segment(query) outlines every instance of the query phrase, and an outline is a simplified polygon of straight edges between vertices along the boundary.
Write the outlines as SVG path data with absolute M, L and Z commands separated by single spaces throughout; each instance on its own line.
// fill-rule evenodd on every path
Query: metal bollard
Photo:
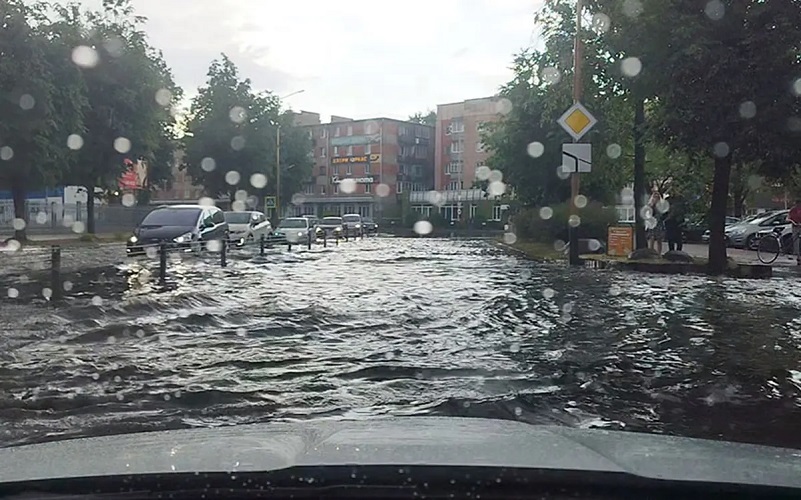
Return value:
M 165 243 L 161 243 L 159 246 L 160 261 L 159 270 L 159 280 L 163 285 L 166 280 L 167 256 L 167 249 Z
M 222 245 L 221 248 L 221 255 L 220 257 L 221 267 L 227 267 L 227 250 L 228 244 L 227 239 L 222 239 L 224 240 L 221 240 Z
M 324 248 L 327 248 L 327 231 L 324 231 L 323 234 L 323 244 Z
M 265 235 L 262 233 L 260 237 L 260 255 L 263 256 L 265 255 Z
M 291 251 L 292 249 L 292 245 L 288 238 L 287 239 L 287 247 L 288 251 L 292 252 Z
M 311 250 L 312 246 L 312 234 L 310 231 L 307 236 L 307 249 L 310 250 Z
M 61 266 L 61 249 L 59 245 L 53 245 L 51 248 L 51 282 L 52 300 L 59 300 L 62 296 L 62 289 L 60 276 Z

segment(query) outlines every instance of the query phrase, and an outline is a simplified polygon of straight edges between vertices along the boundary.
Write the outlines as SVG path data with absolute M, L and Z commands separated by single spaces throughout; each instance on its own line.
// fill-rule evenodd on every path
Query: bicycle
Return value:
M 771 264 L 778 258 L 781 253 L 791 258 L 797 257 L 794 253 L 794 248 L 796 241 L 801 237 L 801 233 L 793 235 L 792 233 L 789 237 L 783 235 L 783 228 L 774 228 L 771 232 L 760 237 L 757 244 L 757 256 L 760 261 L 765 264 Z

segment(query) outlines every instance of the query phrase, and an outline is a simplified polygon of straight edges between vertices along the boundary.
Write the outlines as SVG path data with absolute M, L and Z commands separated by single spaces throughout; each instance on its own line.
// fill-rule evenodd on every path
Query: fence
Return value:
M 81 233 L 85 231 L 88 218 L 85 204 L 80 203 L 68 205 L 64 205 L 53 202 L 49 203 L 28 201 L 25 208 L 27 232 L 35 234 L 62 234 L 74 232 Z M 128 207 L 121 205 L 95 205 L 94 210 L 95 229 L 97 233 L 129 233 L 155 206 L 140 206 Z M 0 207 L 0 232 L 5 233 L 13 231 L 15 218 L 13 207 L 6 204 Z

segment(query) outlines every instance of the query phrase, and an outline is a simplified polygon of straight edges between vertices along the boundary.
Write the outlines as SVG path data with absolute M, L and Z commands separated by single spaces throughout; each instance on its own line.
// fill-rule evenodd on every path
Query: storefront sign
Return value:
M 332 158 L 331 163 L 336 165 L 337 164 L 369 163 L 376 162 L 380 162 L 380 154 L 371 154 L 369 155 L 350 156 L 340 157 L 336 157 Z
M 339 137 L 335 137 L 330 139 L 330 146 L 338 146 L 359 145 L 363 144 L 376 143 L 380 141 L 380 137 L 377 133 L 372 135 L 348 136 Z
M 354 181 L 358 184 L 373 184 L 375 181 L 373 177 L 351 178 L 342 179 L 338 176 L 332 176 L 332 184 L 338 184 L 345 180 L 349 179 Z
M 627 257 L 633 250 L 634 230 L 633 226 L 610 226 L 608 229 L 608 248 L 607 253 L 611 256 Z

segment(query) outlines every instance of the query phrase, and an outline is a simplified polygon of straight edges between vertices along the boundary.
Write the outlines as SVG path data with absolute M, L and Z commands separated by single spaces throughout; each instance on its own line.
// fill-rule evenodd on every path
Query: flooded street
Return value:
M 171 261 L 167 289 L 159 290 L 152 261 L 124 261 L 73 277 L 72 295 L 58 308 L 39 300 L 33 305 L 24 293 L 42 285 L 34 279 L 19 285 L 20 276 L 1 277 L 0 296 L 0 446 L 99 434 L 309 418 L 369 418 L 386 415 L 447 415 L 515 419 L 527 422 L 676 434 L 801 448 L 798 422 L 801 417 L 801 297 L 795 277 L 741 280 L 596 271 L 533 263 L 505 253 L 486 242 L 426 239 L 373 238 L 324 249 L 270 251 L 264 258 L 245 250 L 232 253 L 226 269 L 212 257 Z M 5 290 L 20 285 L 20 298 L 10 300 Z

